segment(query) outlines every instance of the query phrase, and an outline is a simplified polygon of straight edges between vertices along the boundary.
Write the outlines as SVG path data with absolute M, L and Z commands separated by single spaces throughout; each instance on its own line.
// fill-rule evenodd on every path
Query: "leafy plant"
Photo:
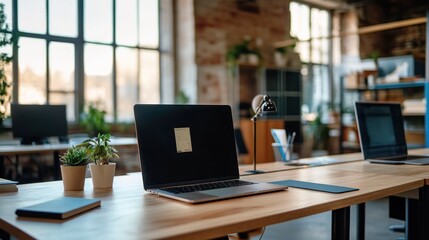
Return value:
M 2 52 L 0 55 L 0 121 L 4 120 L 6 117 L 7 109 L 10 102 L 11 98 L 10 90 L 12 86 L 12 82 L 8 80 L 6 75 L 5 66 L 12 61 L 13 57 L 8 55 L 7 53 Z M 4 4 L 0 2 L 0 48 L 4 48 L 8 46 L 12 46 L 13 44 L 11 35 L 7 33 L 9 31 L 9 27 L 6 21 L 7 18 L 4 11 Z
M 87 104 L 86 111 L 82 113 L 81 118 L 81 125 L 85 128 L 87 132 L 91 137 L 95 137 L 96 135 L 100 133 L 104 134 L 109 132 L 110 130 L 109 126 L 106 122 L 105 119 L 106 111 L 102 110 L 98 101 Z
M 98 133 L 97 137 L 88 139 L 77 145 L 86 149 L 86 152 L 91 160 L 97 165 L 105 165 L 109 164 L 109 160 L 112 158 L 119 158 L 118 151 L 111 145 L 110 138 L 110 134 L 102 134 Z
M 82 166 L 87 164 L 89 159 L 85 148 L 82 147 L 72 146 L 63 154 L 60 156 L 60 160 L 64 165 L 73 166 Z
M 244 39 L 242 42 L 231 47 L 228 51 L 226 56 L 227 60 L 230 64 L 235 64 L 236 62 L 239 58 L 241 54 L 254 54 L 259 58 L 261 58 L 261 54 L 251 46 L 251 39 Z
M 183 90 L 180 90 L 177 96 L 176 97 L 176 103 L 183 104 L 187 104 L 189 102 L 189 98 Z

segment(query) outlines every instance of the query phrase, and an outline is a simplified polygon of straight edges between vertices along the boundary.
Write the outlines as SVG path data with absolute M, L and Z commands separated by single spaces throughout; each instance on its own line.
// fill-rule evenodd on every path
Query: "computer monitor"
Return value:
M 45 105 L 23 104 L 11 104 L 12 132 L 14 138 L 21 138 L 21 144 L 44 144 L 49 143 L 48 138 L 51 137 L 58 137 L 60 142 L 67 142 L 68 140 L 67 136 L 68 132 L 66 114 L 66 105 Z

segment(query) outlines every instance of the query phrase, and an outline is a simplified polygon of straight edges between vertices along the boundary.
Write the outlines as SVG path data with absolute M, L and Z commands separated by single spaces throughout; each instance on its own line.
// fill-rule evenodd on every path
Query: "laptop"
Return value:
M 288 187 L 285 186 L 267 183 L 260 183 L 240 180 L 231 109 L 228 105 L 178 105 L 156 104 L 135 104 L 134 111 L 137 137 L 144 189 L 151 193 L 190 203 L 198 203 L 243 196 L 283 190 Z
M 400 103 L 388 102 L 355 102 L 355 110 L 358 128 L 360 143 L 364 159 L 374 163 L 397 164 L 403 164 L 424 165 L 429 164 L 429 155 L 408 155 L 404 127 L 404 122 Z

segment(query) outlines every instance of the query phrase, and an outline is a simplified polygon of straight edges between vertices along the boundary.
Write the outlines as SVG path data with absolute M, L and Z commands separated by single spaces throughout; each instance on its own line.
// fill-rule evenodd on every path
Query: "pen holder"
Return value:
M 283 144 L 277 143 L 272 143 L 273 150 L 275 159 L 277 161 L 284 161 L 288 162 L 288 161 L 292 160 L 293 152 L 293 144 L 281 145 Z

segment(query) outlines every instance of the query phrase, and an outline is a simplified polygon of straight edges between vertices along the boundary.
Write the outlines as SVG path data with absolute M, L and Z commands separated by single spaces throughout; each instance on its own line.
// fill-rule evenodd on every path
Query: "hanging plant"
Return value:
M 8 109 L 11 99 L 11 94 L 12 82 L 7 78 L 5 69 L 6 65 L 12 61 L 13 57 L 5 52 L 1 52 L 0 55 L 0 121 L 2 122 L 7 117 Z M 6 21 L 7 18 L 5 14 L 4 9 L 5 5 L 2 3 L 0 3 L 0 49 L 4 49 L 9 46 L 13 46 L 12 36 L 9 32 L 9 27 Z

